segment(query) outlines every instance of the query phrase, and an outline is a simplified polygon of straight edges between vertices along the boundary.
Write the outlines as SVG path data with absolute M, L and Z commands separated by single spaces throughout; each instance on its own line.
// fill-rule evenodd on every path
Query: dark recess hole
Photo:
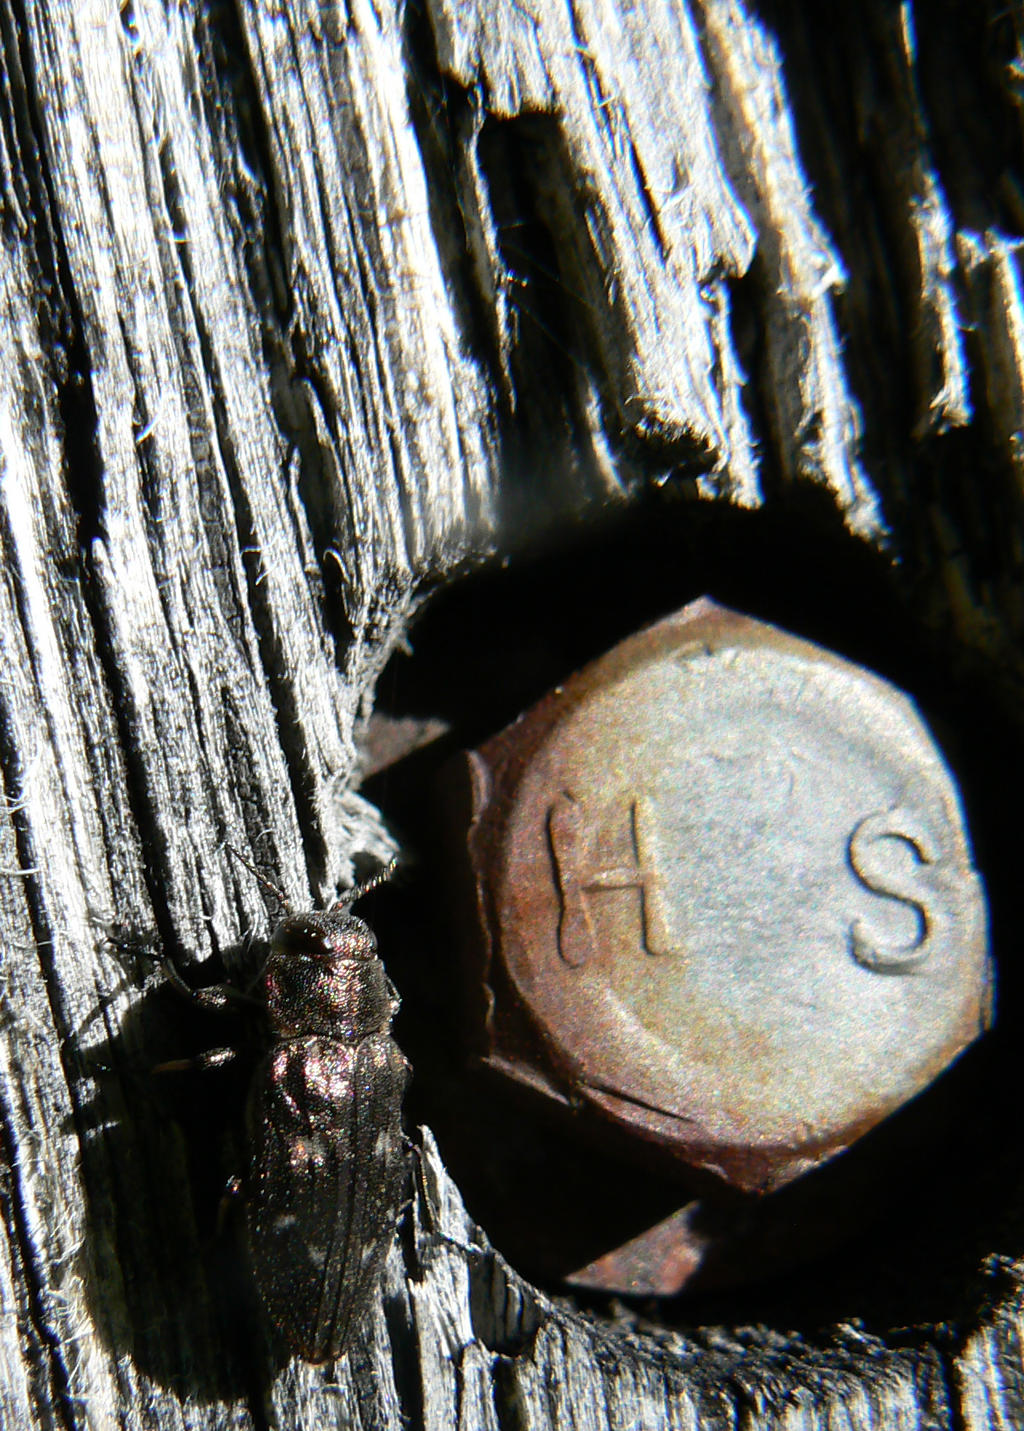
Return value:
M 404 891 L 382 891 L 374 917 L 383 957 L 404 998 L 395 1033 L 415 1065 L 406 1121 L 430 1123 L 473 1214 L 522 1272 L 554 1287 L 550 1247 L 564 1237 L 569 1263 L 586 1235 L 583 1207 L 596 1185 L 619 1210 L 624 1236 L 683 1201 L 676 1187 L 581 1144 L 567 1156 L 565 1136 L 505 1094 L 467 1075 L 461 1060 L 460 993 L 453 926 L 457 898 L 446 881 L 448 862 L 437 820 L 439 775 L 452 751 L 474 745 L 508 724 L 544 691 L 631 631 L 703 594 L 814 640 L 876 671 L 913 695 L 958 778 L 989 901 L 992 946 L 998 965 L 998 1027 L 927 1091 L 843 1156 L 767 1200 L 734 1248 L 734 1265 L 721 1288 L 690 1293 L 652 1309 L 659 1322 L 764 1322 L 805 1329 L 856 1318 L 878 1331 L 972 1317 L 987 1290 L 982 1265 L 988 1253 L 1022 1253 L 1020 1114 L 997 1093 L 1019 1076 L 1020 980 L 1009 958 L 1021 915 L 1013 820 L 1022 798 L 1019 741 L 999 680 L 955 648 L 951 633 L 926 624 L 912 602 L 910 576 L 845 532 L 825 496 L 811 490 L 777 514 L 746 513 L 674 500 L 664 492 L 561 545 L 466 580 L 436 597 L 412 632 L 412 655 L 397 657 L 379 684 L 377 710 L 385 716 L 443 719 L 448 734 L 367 780 L 363 791 L 381 807 L 421 869 Z

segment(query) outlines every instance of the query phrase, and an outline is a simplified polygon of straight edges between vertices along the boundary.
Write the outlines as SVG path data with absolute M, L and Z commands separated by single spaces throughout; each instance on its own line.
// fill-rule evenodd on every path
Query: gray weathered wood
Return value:
M 823 487 L 856 539 L 878 544 L 897 517 L 930 620 L 955 622 L 965 659 L 997 663 L 1018 681 L 1023 610 L 1016 574 L 1024 371 L 1020 235 L 993 218 L 957 222 L 931 136 L 911 28 L 915 9 L 871 3 L 820 52 L 791 16 L 784 35 L 738 2 L 430 0 L 426 9 L 244 1 L 235 12 L 98 0 L 0 3 L 0 549 L 0 759 L 6 800 L 0 830 L 0 1426 L 500 1427 L 980 1427 L 1023 1424 L 1021 1275 L 1012 1247 L 993 1246 L 993 1293 L 949 1342 L 927 1328 L 889 1342 L 850 1324 L 825 1328 L 812 1347 L 782 1327 L 663 1334 L 590 1320 L 526 1287 L 472 1227 L 427 1135 L 411 1240 L 393 1249 L 380 1316 L 337 1369 L 275 1363 L 228 1291 L 192 1206 L 187 1145 L 152 1089 L 141 992 L 107 937 L 113 923 L 157 935 L 177 962 L 237 961 L 243 936 L 267 931 L 266 896 L 225 847 L 247 849 L 297 906 L 330 897 L 360 851 L 385 855 L 392 838 L 353 786 L 357 727 L 424 588 L 565 518 L 625 503 L 648 482 L 691 485 L 708 501 L 779 504 L 803 481 Z M 523 367 L 531 300 L 506 242 L 517 204 L 550 227 L 561 288 L 577 302 L 573 352 L 553 341 L 543 366 Z M 884 347 L 901 328 L 866 304 L 874 222 L 853 194 L 856 150 L 830 109 L 846 102 L 860 121 L 884 116 L 879 203 L 900 244 L 881 303 L 902 304 L 905 348 Z M 974 477 L 920 499 L 914 480 L 927 439 L 979 425 L 990 434 L 991 490 L 961 502 Z M 492 136 L 536 138 L 537 172 L 500 173 L 487 146 Z M 827 152 L 816 179 L 830 194 L 831 225 L 809 179 L 793 94 Z M 892 370 L 910 373 L 911 417 L 883 408 Z M 1003 543 L 980 577 L 971 542 L 997 532 Z M 852 98 L 830 83 L 848 62 Z

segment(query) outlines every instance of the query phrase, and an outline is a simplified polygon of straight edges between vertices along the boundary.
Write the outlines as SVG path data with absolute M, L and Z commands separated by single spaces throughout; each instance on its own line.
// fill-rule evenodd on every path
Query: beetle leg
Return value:
M 154 1066 L 152 1071 L 158 1073 L 206 1070 L 222 1066 L 237 1056 L 238 1051 L 234 1048 L 222 1047 L 206 1051 L 196 1056 L 166 1061 Z
M 236 1202 L 244 1193 L 244 1180 L 238 1175 L 233 1175 L 226 1184 L 219 1203 L 216 1229 L 218 1237 L 223 1234 L 227 1220 Z
M 241 989 L 230 983 L 224 982 L 204 987 L 194 988 L 188 984 L 179 972 L 169 960 L 160 960 L 160 966 L 166 979 L 176 991 L 200 1007 L 220 1011 L 239 1003 L 258 1004 L 259 1000 L 246 990 Z

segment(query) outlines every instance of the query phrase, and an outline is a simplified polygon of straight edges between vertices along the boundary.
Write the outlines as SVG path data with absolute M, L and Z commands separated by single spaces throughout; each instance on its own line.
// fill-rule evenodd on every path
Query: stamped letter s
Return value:
M 935 895 L 933 874 L 939 857 L 925 835 L 906 811 L 897 808 L 867 815 L 855 827 L 848 840 L 848 860 L 855 877 L 868 891 L 908 906 L 916 916 L 917 932 L 909 942 L 898 944 L 888 941 L 863 918 L 854 919 L 850 929 L 851 953 L 864 968 L 880 973 L 901 974 L 916 971 L 931 954 L 933 917 L 928 900 Z M 900 847 L 912 853 L 916 865 L 908 871 L 904 861 L 894 861 L 893 856 Z

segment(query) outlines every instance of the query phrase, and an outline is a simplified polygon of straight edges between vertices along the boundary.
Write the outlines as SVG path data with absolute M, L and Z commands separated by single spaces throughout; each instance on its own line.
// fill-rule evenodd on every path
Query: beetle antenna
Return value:
M 229 844 L 225 844 L 225 848 L 253 875 L 263 888 L 275 896 L 286 913 L 290 910 L 285 893 L 235 848 Z
M 333 909 L 343 908 L 351 905 L 392 878 L 398 867 L 399 861 L 395 856 L 371 877 L 342 893 L 334 904 Z

